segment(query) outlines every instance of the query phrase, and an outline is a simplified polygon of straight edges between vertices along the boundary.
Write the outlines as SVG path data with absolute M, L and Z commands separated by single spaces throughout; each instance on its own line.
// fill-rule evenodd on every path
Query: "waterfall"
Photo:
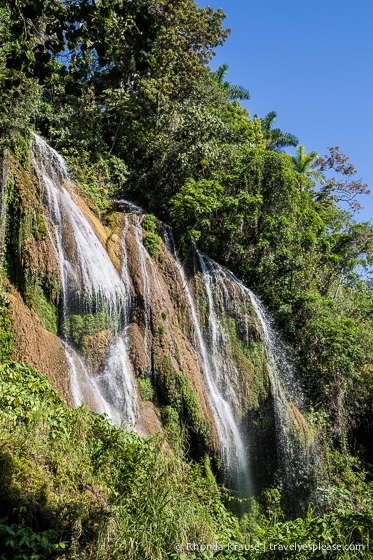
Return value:
M 248 313 L 249 308 L 253 309 L 263 335 L 266 358 L 266 367 L 270 382 L 273 400 L 276 431 L 276 440 L 282 478 L 286 492 L 295 492 L 297 486 L 311 483 L 314 478 L 317 467 L 317 459 L 307 423 L 302 412 L 304 408 L 304 401 L 301 389 L 297 381 L 295 369 L 291 359 L 289 350 L 281 341 L 272 325 L 272 320 L 260 301 L 234 274 L 205 255 L 197 252 L 206 287 L 210 309 L 209 323 L 214 322 L 212 338 L 212 343 L 220 347 L 216 342 L 220 339 L 224 345 L 224 331 L 221 326 L 221 317 L 226 315 L 239 305 Z M 221 361 L 219 352 L 213 351 L 213 355 L 220 364 L 227 363 L 225 356 Z M 214 298 L 220 302 L 219 321 L 215 307 Z M 228 383 L 231 379 L 230 368 L 225 368 L 228 375 Z M 213 287 L 216 291 L 213 298 Z
M 225 282 L 217 282 L 218 277 L 211 273 L 214 269 L 212 263 L 216 269 L 216 264 L 210 259 L 203 255 L 196 248 L 196 252 L 202 273 L 207 296 L 208 308 L 208 322 L 209 342 L 211 358 L 215 368 L 218 385 L 223 393 L 227 396 L 228 401 L 232 404 L 235 410 L 238 410 L 240 405 L 233 381 L 239 378 L 239 372 L 235 363 L 232 357 L 230 338 L 226 328 L 223 324 L 224 319 L 228 318 L 228 311 L 236 302 L 235 298 L 228 293 Z
M 218 434 L 223 461 L 233 484 L 237 487 L 241 496 L 250 495 L 252 492 L 248 453 L 241 434 L 234 417 L 232 409 L 220 386 L 221 377 L 218 364 L 210 358 L 211 350 L 203 336 L 195 302 L 190 289 L 184 268 L 178 257 L 171 228 L 165 232 L 166 245 L 174 258 L 182 279 L 185 295 L 189 305 L 194 331 L 194 346 L 198 363 L 203 374 L 203 379 L 210 406 L 212 411 Z M 213 341 L 217 339 L 216 324 L 213 308 L 211 305 L 209 321 L 211 328 Z
M 143 243 L 143 237 L 142 224 L 145 214 L 141 207 L 137 206 L 126 200 L 119 200 L 115 202 L 124 206 L 124 216 L 125 224 L 122 236 L 123 257 L 122 274 L 122 278 L 125 284 L 129 287 L 131 283 L 128 265 L 128 260 L 126 250 L 126 237 L 131 228 L 136 245 L 136 253 L 139 264 L 142 282 L 141 292 L 143 299 L 142 311 L 144 319 L 144 328 L 143 343 L 145 362 L 145 368 L 151 370 L 151 348 L 150 343 L 151 329 L 152 296 L 150 288 L 151 285 L 148 270 L 153 274 L 153 270 L 154 266 Z
M 126 237 L 129 230 L 130 224 L 127 216 L 125 213 L 125 223 L 122 234 L 122 240 L 121 244 L 122 248 L 122 265 L 121 278 L 124 285 L 125 290 L 126 294 L 131 294 L 131 282 L 128 265 L 128 257 L 126 249 Z M 124 314 L 126 323 L 128 323 L 130 319 L 129 314 L 129 305 L 130 299 L 128 296 L 124 301 Z
M 311 491 L 318 476 L 319 467 L 316 449 L 311 437 L 308 424 L 303 414 L 305 408 L 303 395 L 296 377 L 295 369 L 290 357 L 288 348 L 282 343 L 272 325 L 272 319 L 264 308 L 259 298 L 249 290 L 243 288 L 248 294 L 253 307 L 257 314 L 263 331 L 267 357 L 267 368 L 271 384 L 274 407 L 276 430 L 276 438 L 285 492 L 290 496 L 290 501 L 301 506 L 300 501 L 306 487 Z M 300 496 L 295 495 L 300 489 Z
M 166 339 L 156 338 L 161 319 L 166 322 L 170 357 L 176 356 L 172 330 L 175 326 L 167 316 L 173 305 L 172 296 L 157 265 L 144 247 L 142 226 L 145 215 L 141 208 L 126 201 L 115 201 L 124 206 L 120 272 L 115 268 L 105 248 L 106 233 L 75 194 L 64 159 L 40 138 L 32 134 L 32 159 L 46 211 L 47 232 L 59 264 L 61 283 L 61 313 L 60 330 L 70 371 L 71 391 L 75 405 L 85 402 L 91 409 L 108 415 L 114 423 L 134 427 L 139 425 L 138 387 L 132 372 L 132 367 L 150 373 L 156 362 L 159 348 L 166 348 Z M 192 330 L 187 343 L 197 375 L 201 375 L 208 404 L 214 419 L 222 462 L 228 483 L 244 498 L 253 494 L 252 472 L 256 458 L 250 456 L 252 446 L 250 426 L 263 398 L 269 404 L 273 402 L 273 437 L 276 429 L 277 453 L 284 485 L 288 491 L 312 478 L 312 439 L 303 413 L 304 405 L 289 352 L 279 339 L 259 299 L 230 271 L 195 249 L 195 261 L 198 267 L 192 291 L 183 265 L 178 257 L 172 232 L 170 228 L 165 230 L 164 238 L 180 275 Z M 131 347 L 132 366 L 128 357 L 128 336 L 137 343 Z M 4 191 L 4 177 L 1 187 Z
M 144 319 L 144 334 L 143 338 L 144 354 L 146 361 L 145 368 L 150 371 L 152 364 L 152 354 L 150 346 L 152 315 L 154 313 L 155 295 L 151 290 L 151 286 L 157 287 L 155 291 L 161 296 L 163 311 L 167 311 L 167 298 L 159 276 L 159 271 L 144 245 L 143 240 L 143 229 L 142 224 L 146 214 L 141 208 L 126 200 L 117 200 L 116 202 L 124 207 L 124 214 L 125 224 L 122 237 L 122 241 L 125 254 L 126 240 L 127 235 L 130 230 L 133 234 L 136 246 L 136 255 L 140 270 L 142 282 L 142 286 L 141 291 L 143 299 L 142 311 Z M 130 277 L 128 267 L 128 259 L 124 255 L 123 262 L 123 270 L 122 277 L 125 276 L 125 283 L 130 285 Z M 174 349 L 171 335 L 169 341 L 170 348 Z M 167 317 L 163 319 L 169 327 L 169 321 Z
M 64 345 L 67 361 L 70 369 L 71 387 L 73 402 L 77 406 L 84 402 L 92 409 L 101 414 L 106 414 L 116 423 L 120 423 L 120 417 L 107 402 L 102 395 L 96 379 L 90 375 L 88 370 L 83 360 L 75 350 L 64 341 Z
M 9 169 L 6 154 L 3 158 L 3 163 L 2 170 L 0 178 L 0 280 L 2 277 L 3 270 L 4 247 L 5 242 L 6 222 L 7 201 L 7 197 L 6 186 L 8 181 L 9 173 Z
M 136 389 L 127 355 L 126 341 L 128 294 L 128 284 L 125 270 L 119 275 L 108 255 L 94 228 L 74 198 L 74 192 L 69 183 L 69 175 L 66 163 L 62 157 L 45 143 L 41 138 L 32 134 L 32 160 L 39 179 L 49 216 L 48 225 L 48 232 L 59 263 L 61 280 L 61 293 L 63 321 L 62 330 L 66 355 L 70 368 L 72 394 L 76 405 L 83 401 L 88 403 L 98 412 L 104 412 L 116 423 L 124 423 L 129 426 L 134 427 L 138 415 Z M 103 334 L 107 346 L 104 366 L 100 364 L 98 372 L 92 373 L 85 360 L 77 351 L 76 346 L 80 331 L 95 335 Z
M 120 278 L 105 249 L 87 218 L 74 200 L 73 193 L 68 190 L 63 181 L 69 178 L 68 171 L 64 160 L 40 138 L 33 134 L 34 146 L 34 164 L 44 182 L 47 198 L 47 202 L 54 228 L 57 254 L 61 269 L 62 286 L 64 295 L 75 293 L 80 298 L 98 302 L 102 299 L 108 311 L 112 312 L 119 307 L 123 299 L 126 295 Z
M 125 419 L 127 426 L 135 427 L 137 420 L 137 394 L 127 354 L 127 342 L 125 334 L 116 338 L 110 346 L 109 353 L 104 370 L 98 375 L 97 379 L 100 387 L 100 391 L 109 402 L 111 403 L 117 417 Z
M 145 327 L 144 332 L 144 351 L 146 359 L 146 367 L 150 368 L 151 364 L 149 341 L 151 318 L 151 300 L 150 285 L 148 273 L 147 260 L 148 255 L 144 247 L 143 243 L 142 222 L 143 218 L 138 218 L 134 220 L 134 231 L 138 258 L 140 262 L 141 273 L 143 284 L 143 288 L 142 292 L 143 296 L 143 303 L 144 323 Z

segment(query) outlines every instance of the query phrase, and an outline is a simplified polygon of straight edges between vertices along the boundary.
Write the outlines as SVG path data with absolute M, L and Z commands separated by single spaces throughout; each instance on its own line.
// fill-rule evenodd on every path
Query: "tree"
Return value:
M 135 123 L 137 140 L 140 136 L 139 131 L 141 127 L 144 139 L 148 134 L 152 137 L 161 130 L 163 114 L 172 109 L 172 104 L 184 102 L 205 78 L 208 72 L 207 65 L 214 54 L 214 48 L 223 44 L 229 32 L 221 27 L 226 14 L 220 9 L 214 11 L 211 7 L 201 8 L 192 0 L 162 0 L 158 2 L 147 0 L 151 7 L 150 11 L 156 23 L 157 33 L 149 51 L 150 64 L 147 73 L 142 76 L 134 96 L 126 97 L 126 91 L 119 104 L 120 112 L 117 118 L 120 129 L 117 134 L 119 145 L 121 135 L 124 135 L 122 144 L 132 142 L 128 137 L 131 132 L 128 127 Z M 122 92 L 117 89 L 114 93 L 120 98 Z
M 293 134 L 289 133 L 284 133 L 281 129 L 277 128 L 273 128 L 273 124 L 278 114 L 274 111 L 270 111 L 263 119 L 260 119 L 262 132 L 266 141 L 267 148 L 276 151 L 281 151 L 283 148 L 291 146 L 297 146 L 299 142 L 297 138 Z
M 341 152 L 339 146 L 334 147 L 328 147 L 329 153 L 322 157 L 318 157 L 313 163 L 314 169 L 323 172 L 333 170 L 340 175 L 349 178 L 345 180 L 339 180 L 333 177 L 329 180 L 324 180 L 322 187 L 317 193 L 316 198 L 319 202 L 325 203 L 331 199 L 337 203 L 341 202 L 347 204 L 350 209 L 357 211 L 362 209 L 361 204 L 356 200 L 356 196 L 370 193 L 368 186 L 362 179 L 349 179 L 352 177 L 358 173 L 355 167 L 350 161 L 350 158 Z
M 123 73 L 129 60 L 133 61 L 134 71 L 143 71 L 149 67 L 148 55 L 156 33 L 155 17 L 151 12 L 152 2 L 138 0 L 134 2 L 123 1 L 115 3 L 110 0 L 102 0 L 96 3 L 89 0 L 82 0 L 62 2 L 55 0 L 16 1 L 2 0 L 1 5 L 10 15 L 10 42 L 12 46 L 7 58 L 7 67 L 24 71 L 27 77 L 35 77 L 42 83 L 47 83 L 56 69 L 48 63 L 53 59 L 59 59 L 61 63 L 59 69 L 60 74 L 70 73 L 76 81 L 91 79 L 98 73 L 113 79 L 124 78 Z
M 304 146 L 298 146 L 296 155 L 292 157 L 292 161 L 294 169 L 301 177 L 299 179 L 299 186 L 302 186 L 304 183 L 304 179 L 314 179 L 323 183 L 326 181 L 322 173 L 314 168 L 315 163 L 319 157 L 317 151 L 312 151 L 307 154 Z
M 20 53 L 21 47 L 14 34 L 13 27 L 15 23 L 8 8 L 0 7 L 0 158 L 5 147 L 10 147 L 15 150 L 18 139 L 26 135 L 30 119 L 34 112 L 40 97 L 40 88 L 35 80 L 24 72 L 21 68 L 12 68 L 8 63 L 10 59 L 15 58 L 15 66 L 17 66 L 17 57 Z
M 228 97 L 232 101 L 239 99 L 240 100 L 250 100 L 250 94 L 248 90 L 242 86 L 232 84 L 226 80 L 229 68 L 227 64 L 221 64 L 216 71 L 210 74 L 211 78 L 218 83 L 220 88 L 227 93 Z

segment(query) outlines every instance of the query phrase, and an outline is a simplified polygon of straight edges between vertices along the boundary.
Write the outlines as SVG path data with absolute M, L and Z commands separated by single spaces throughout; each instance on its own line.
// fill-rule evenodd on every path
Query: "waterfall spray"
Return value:
M 0 280 L 2 277 L 2 272 L 4 253 L 5 236 L 6 226 L 6 211 L 7 207 L 6 196 L 6 187 L 8 180 L 9 175 L 9 171 L 8 164 L 6 156 L 4 156 L 2 171 L 0 178 Z
M 219 376 L 220 372 L 210 357 L 210 350 L 202 333 L 195 303 L 188 282 L 185 271 L 178 257 L 172 232 L 170 228 L 165 234 L 166 245 L 174 258 L 181 276 L 185 293 L 189 306 L 194 329 L 194 345 L 198 362 L 201 369 L 207 394 L 217 430 L 223 461 L 233 484 L 237 487 L 241 496 L 249 496 L 252 492 L 252 487 L 250 473 L 248 451 L 234 417 L 232 409 L 228 401 L 219 389 Z M 210 320 L 213 341 L 216 338 L 216 333 L 213 316 Z
M 210 284 L 220 285 L 225 293 L 228 282 L 233 288 L 233 298 L 228 296 L 228 300 L 235 302 L 239 301 L 254 310 L 263 334 L 266 356 L 266 364 L 273 397 L 277 447 L 280 466 L 285 492 L 295 495 L 298 486 L 312 486 L 318 467 L 317 454 L 312 442 L 308 425 L 303 413 L 305 408 L 303 395 L 296 377 L 295 369 L 288 349 L 281 341 L 272 325 L 272 321 L 258 297 L 250 290 L 230 271 L 206 256 L 200 254 L 200 260 L 209 265 Z M 207 269 L 205 264 L 205 275 Z
M 63 323 L 62 328 L 67 359 L 70 366 L 72 393 L 76 404 L 87 400 L 91 407 L 99 412 L 104 412 L 116 423 L 124 423 L 131 427 L 135 426 L 137 415 L 137 393 L 127 356 L 126 343 L 126 312 L 129 295 L 127 286 L 115 268 L 89 220 L 74 199 L 74 192 L 68 188 L 69 173 L 65 161 L 37 135 L 32 134 L 32 160 L 44 192 L 51 225 L 48 230 L 60 266 Z M 105 365 L 95 376 L 89 370 L 83 359 L 73 348 L 74 343 L 70 333 L 74 321 L 96 323 L 111 333 Z

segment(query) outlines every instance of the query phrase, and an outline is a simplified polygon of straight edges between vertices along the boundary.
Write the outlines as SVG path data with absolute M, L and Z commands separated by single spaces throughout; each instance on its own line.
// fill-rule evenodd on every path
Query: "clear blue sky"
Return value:
M 217 55 L 212 62 L 212 69 L 223 63 L 229 64 L 228 81 L 248 88 L 251 94 L 251 100 L 245 103 L 251 115 L 258 114 L 261 118 L 273 109 L 279 114 L 275 124 L 284 131 L 295 134 L 308 151 L 315 150 L 324 156 L 328 146 L 340 146 L 342 152 L 350 156 L 358 171 L 357 179 L 361 177 L 369 184 L 372 194 L 359 200 L 366 208 L 357 216 L 365 221 L 373 218 L 373 0 L 211 0 L 207 2 L 198 0 L 200 7 L 209 5 L 216 9 L 220 7 L 228 14 L 224 27 L 231 27 L 232 31 L 224 46 L 217 49 Z

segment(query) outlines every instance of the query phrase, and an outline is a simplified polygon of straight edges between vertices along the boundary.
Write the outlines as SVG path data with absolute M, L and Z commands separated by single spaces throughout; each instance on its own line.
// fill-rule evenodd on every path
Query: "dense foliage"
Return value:
M 293 157 L 282 150 L 299 142 L 295 136 L 272 127 L 277 113 L 252 118 L 239 100 L 250 98 L 247 89 L 228 83 L 226 65 L 212 74 L 207 66 L 215 48 L 226 40 L 223 11 L 200 7 L 192 0 L 77 1 L 39 0 L 0 0 L 0 155 L 10 148 L 26 168 L 28 164 L 28 134 L 33 128 L 66 156 L 75 179 L 90 195 L 98 213 L 104 213 L 110 198 L 118 195 L 136 201 L 159 218 L 172 223 L 186 260 L 195 244 L 244 280 L 266 302 L 283 337 L 293 350 L 311 414 L 324 438 L 324 460 L 329 476 L 323 519 L 310 510 L 307 519 L 284 522 L 264 500 L 247 517 L 242 529 L 262 540 L 288 544 L 294 539 L 356 541 L 356 530 L 364 540 L 372 513 L 370 488 L 373 458 L 371 432 L 373 421 L 373 303 L 370 275 L 373 256 L 373 224 L 357 221 L 358 195 L 368 192 L 348 158 L 335 146 L 323 157 L 299 145 Z M 0 528 L 3 547 L 15 547 L 19 558 L 29 558 L 25 543 L 36 554 L 64 553 L 59 543 L 67 542 L 72 558 L 83 552 L 91 558 L 174 558 L 174 545 L 190 538 L 213 543 L 215 539 L 241 539 L 235 523 L 222 505 L 220 493 L 200 466 L 187 464 L 180 457 L 166 458 L 160 441 L 147 441 L 111 426 L 106 420 L 84 410 L 69 411 L 35 371 L 13 364 L 1 367 L 1 425 L 3 476 L 2 516 L 8 518 Z M 0 361 L 11 357 L 13 341 L 7 296 L 0 292 Z M 156 259 L 160 244 L 153 217 L 146 224 L 145 246 Z M 293 558 L 321 558 L 319 552 L 299 554 Z M 226 550 L 221 557 L 250 558 L 250 552 L 231 557 Z M 354 487 L 355 498 L 345 496 Z M 358 557 L 347 551 L 343 558 Z
M 310 508 L 305 519 L 284 522 L 279 492 L 274 489 L 267 490 L 261 505 L 251 502 L 251 513 L 244 516 L 239 527 L 237 519 L 224 507 L 225 498 L 215 483 L 207 458 L 201 466 L 184 461 L 176 441 L 171 455 L 163 438 L 156 437 L 147 441 L 136 434 L 113 426 L 107 419 L 82 407 L 74 410 L 65 407 L 62 399 L 43 376 L 25 364 L 6 362 L 0 366 L 0 482 L 0 549 L 5 559 L 62 558 L 157 560 L 164 558 L 216 558 L 232 560 L 287 557 L 287 548 L 295 541 L 303 545 L 303 549 L 291 556 L 300 560 L 323 557 L 319 550 L 312 550 L 316 543 L 338 544 L 346 548 L 343 558 L 355 558 L 353 548 L 357 543 L 366 547 L 368 531 L 372 529 L 371 495 L 366 494 L 358 512 L 349 503 L 341 501 L 338 511 L 318 518 Z M 283 547 L 284 555 L 270 549 L 275 545 Z

